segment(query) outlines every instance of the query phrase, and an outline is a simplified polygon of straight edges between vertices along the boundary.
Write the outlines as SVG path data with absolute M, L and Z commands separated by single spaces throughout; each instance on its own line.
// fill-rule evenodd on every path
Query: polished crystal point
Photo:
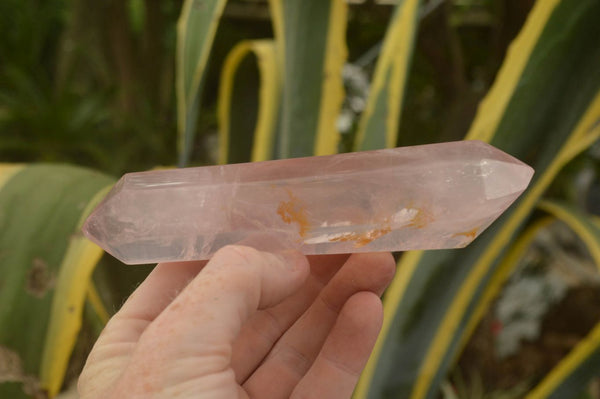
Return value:
M 485 229 L 526 189 L 533 174 L 532 168 L 488 144 L 476 140 L 285 160 L 132 173 L 124 175 L 86 221 L 83 230 L 88 237 L 123 262 L 131 264 L 207 259 L 218 249 L 229 244 L 244 244 L 263 250 L 299 249 L 306 254 L 322 254 L 464 247 Z

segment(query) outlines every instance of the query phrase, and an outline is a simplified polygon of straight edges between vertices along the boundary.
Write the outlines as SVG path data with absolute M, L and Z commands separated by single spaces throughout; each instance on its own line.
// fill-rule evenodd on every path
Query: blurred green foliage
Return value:
M 99 169 L 117 175 L 127 171 L 148 169 L 154 166 L 174 164 L 176 159 L 174 81 L 175 24 L 182 1 L 159 2 L 140 0 L 94 2 L 90 0 L 35 0 L 24 2 L 17 0 L 3 0 L 0 4 L 0 107 L 0 159 L 6 162 L 70 162 Z M 492 82 L 508 45 L 521 26 L 533 1 L 508 0 L 445 1 L 430 10 L 420 23 L 412 71 L 408 82 L 405 107 L 398 144 L 403 145 L 461 139 L 471 122 L 478 102 Z M 234 44 L 243 39 L 269 37 L 273 35 L 266 4 L 238 0 L 229 2 L 215 39 L 204 87 L 203 108 L 199 117 L 198 138 L 193 149 L 193 162 L 201 164 L 211 162 L 214 142 L 206 141 L 216 130 L 215 107 L 220 69 L 224 58 Z M 350 8 L 347 35 L 350 62 L 365 62 L 361 66 L 367 74 L 372 73 L 377 55 L 377 46 L 384 34 L 393 8 L 367 1 Z M 247 3 L 258 5 L 245 15 L 235 11 Z
M 106 1 L 72 0 L 27 1 L 7 0 L 0 3 L 0 90 L 0 158 L 4 161 L 32 162 L 43 161 L 72 162 L 117 174 L 127 170 L 149 168 L 157 164 L 172 164 L 174 158 L 173 87 L 174 26 L 179 10 L 179 2 Z

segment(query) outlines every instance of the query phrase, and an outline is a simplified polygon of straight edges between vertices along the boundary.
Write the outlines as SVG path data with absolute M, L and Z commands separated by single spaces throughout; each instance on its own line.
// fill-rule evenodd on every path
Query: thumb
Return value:
M 180 386 L 207 375 L 229 369 L 231 358 L 231 347 L 244 322 L 258 309 L 275 305 L 295 292 L 302 284 L 310 272 L 306 257 L 294 250 L 278 254 L 263 252 L 245 246 L 228 246 L 218 251 L 203 269 L 147 328 L 141 336 L 133 355 L 128 369 L 120 382 L 143 380 L 144 391 L 163 391 L 169 387 Z M 127 393 L 132 394 L 130 386 Z

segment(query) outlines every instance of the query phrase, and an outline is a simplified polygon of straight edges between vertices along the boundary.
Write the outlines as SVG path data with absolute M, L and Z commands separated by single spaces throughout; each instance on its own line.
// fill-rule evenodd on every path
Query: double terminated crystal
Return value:
M 469 243 L 495 220 L 526 188 L 533 174 L 532 168 L 487 144 L 477 140 L 317 157 L 126 174 L 87 220 L 83 230 L 87 236 L 124 263 L 134 264 L 209 258 L 217 249 L 228 244 L 245 244 L 264 250 L 296 248 L 307 254 L 321 254 L 463 247 Z

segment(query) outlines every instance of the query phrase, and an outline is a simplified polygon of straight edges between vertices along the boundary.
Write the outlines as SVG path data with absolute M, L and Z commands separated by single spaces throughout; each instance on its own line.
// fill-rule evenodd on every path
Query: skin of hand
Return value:
M 273 254 L 242 246 L 228 246 L 218 251 L 209 262 L 188 262 L 159 264 L 111 319 L 97 341 L 80 376 L 78 387 L 81 399 L 132 398 L 167 398 L 180 399 L 203 398 L 225 399 L 236 398 L 350 398 L 359 376 L 367 361 L 381 327 L 383 314 L 380 296 L 393 277 L 396 263 L 390 253 L 342 255 L 305 256 L 295 251 Z

